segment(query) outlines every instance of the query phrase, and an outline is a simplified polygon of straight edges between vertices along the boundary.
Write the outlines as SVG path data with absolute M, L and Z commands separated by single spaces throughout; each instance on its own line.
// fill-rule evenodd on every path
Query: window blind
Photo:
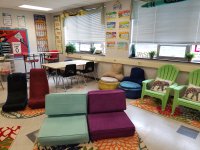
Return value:
M 65 32 L 65 44 L 66 44 L 71 41 L 80 42 L 90 42 L 88 43 L 95 42 L 105 42 L 105 25 L 102 24 L 102 13 L 101 11 L 97 11 L 95 12 L 89 13 L 85 15 L 79 16 L 70 16 L 65 19 L 65 26 L 64 24 Z
M 172 43 L 191 43 L 200 42 L 199 20 L 200 14 L 200 0 L 190 0 L 181 2 L 162 5 L 154 7 L 145 8 L 140 6 L 146 3 L 142 1 L 133 1 L 133 25 L 132 42 L 139 42 Z

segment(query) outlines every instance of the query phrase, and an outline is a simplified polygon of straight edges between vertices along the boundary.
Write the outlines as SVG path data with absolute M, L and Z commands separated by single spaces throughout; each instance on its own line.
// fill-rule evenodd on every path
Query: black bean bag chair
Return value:
M 13 111 L 21 110 L 25 109 L 28 100 L 27 95 L 27 83 L 26 74 L 22 73 L 14 73 L 9 75 L 8 76 L 7 81 L 8 89 L 8 93 L 6 103 L 3 105 L 2 110 L 6 112 Z

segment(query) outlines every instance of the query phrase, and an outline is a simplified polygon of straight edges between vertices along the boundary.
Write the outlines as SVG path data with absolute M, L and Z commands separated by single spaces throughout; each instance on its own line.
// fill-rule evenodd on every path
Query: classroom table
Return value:
M 58 77 L 58 70 L 60 69 L 64 69 L 66 65 L 75 64 L 78 66 L 80 66 L 84 65 L 88 62 L 90 61 L 84 60 L 71 60 L 73 61 L 58 62 L 54 63 L 50 63 L 42 64 L 43 68 L 44 67 L 50 68 L 56 70 L 56 86 L 55 84 L 56 88 L 56 92 L 57 91 L 57 87 L 58 85 L 57 81 Z

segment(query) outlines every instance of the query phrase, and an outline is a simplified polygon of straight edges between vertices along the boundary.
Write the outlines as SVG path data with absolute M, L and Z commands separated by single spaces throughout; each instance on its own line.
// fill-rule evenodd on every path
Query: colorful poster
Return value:
M 126 42 L 117 42 L 117 49 L 120 50 L 128 50 L 128 43 Z
M 3 22 L 4 26 L 12 26 L 12 21 L 11 14 L 7 13 L 2 13 L 3 18 Z
M 54 16 L 54 25 L 55 37 L 56 49 L 60 51 L 61 53 L 63 51 L 62 38 L 61 23 L 61 21 L 60 16 Z
M 129 32 L 119 32 L 119 37 L 120 39 L 129 40 Z
M 25 29 L 15 29 L 17 30 L 13 29 L 14 30 L 10 29 L 0 29 L 0 42 L 7 42 L 11 44 L 13 49 L 14 56 L 21 56 L 23 52 L 24 53 L 28 53 L 29 49 L 28 44 L 27 34 L 27 30 Z
M 116 37 L 116 32 L 106 32 L 106 38 L 109 39 L 115 39 Z
M 130 10 L 123 10 L 118 12 L 118 17 L 121 18 L 129 18 L 130 16 Z
M 107 22 L 107 29 L 115 29 L 116 27 L 116 22 Z
M 115 41 L 108 41 L 107 44 L 107 48 L 110 49 L 114 49 L 115 47 Z
M 45 15 L 40 15 L 34 14 L 35 30 L 36 33 L 37 47 L 38 52 L 48 51 L 48 39 L 47 32 L 46 19 Z
M 112 19 L 116 19 L 117 17 L 117 12 L 107 12 L 106 15 L 106 19 L 108 20 Z
M 22 28 L 26 27 L 25 18 L 25 16 L 17 16 L 18 23 L 18 27 L 22 27 Z
M 12 42 L 12 49 L 14 54 L 21 54 L 22 50 L 21 52 L 21 42 Z
M 113 5 L 113 10 L 121 10 L 122 8 L 122 4 L 118 1 L 116 1 Z
M 129 29 L 130 25 L 130 22 L 128 21 L 122 21 L 120 22 L 119 23 L 119 29 Z

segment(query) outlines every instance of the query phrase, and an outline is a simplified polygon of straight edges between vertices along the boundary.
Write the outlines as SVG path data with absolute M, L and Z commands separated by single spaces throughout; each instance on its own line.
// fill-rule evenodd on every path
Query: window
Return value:
M 157 51 L 157 44 L 145 43 L 137 43 L 136 45 L 135 43 L 136 57 L 143 58 L 149 58 L 149 54 L 147 54 L 151 51 Z
M 192 53 L 194 54 L 194 59 L 193 57 L 192 62 L 195 62 L 200 63 L 200 45 L 192 45 L 191 52 Z
M 187 1 L 183 1 L 176 3 L 166 4 L 153 7 L 144 7 L 143 5 L 147 3 L 146 1 L 133 1 L 132 24 L 132 32 L 131 41 L 136 45 L 143 43 L 155 44 L 161 45 L 156 50 L 158 54 L 159 58 L 178 59 L 184 59 L 186 51 L 194 50 L 195 47 L 191 48 L 193 43 L 200 43 L 200 1 L 198 0 L 189 0 Z M 146 44 L 142 48 L 147 50 L 146 53 L 148 53 L 151 48 Z M 195 52 L 195 58 L 200 53 Z M 137 47 L 136 49 L 136 58 L 137 56 Z
M 90 52 L 90 48 L 93 47 L 102 51 L 102 53 L 105 53 L 104 43 L 105 41 L 105 27 L 102 23 L 102 10 L 98 10 L 94 12 L 89 12 L 85 15 L 77 16 L 70 16 L 65 19 L 65 24 L 64 28 L 65 32 L 65 44 L 70 43 L 68 42 L 74 43 L 76 47 L 76 51 L 85 52 Z
M 159 45 L 158 50 L 158 58 L 164 58 L 171 59 L 180 60 L 184 60 L 185 58 L 186 51 L 187 53 L 190 49 L 190 46 L 188 45 Z

